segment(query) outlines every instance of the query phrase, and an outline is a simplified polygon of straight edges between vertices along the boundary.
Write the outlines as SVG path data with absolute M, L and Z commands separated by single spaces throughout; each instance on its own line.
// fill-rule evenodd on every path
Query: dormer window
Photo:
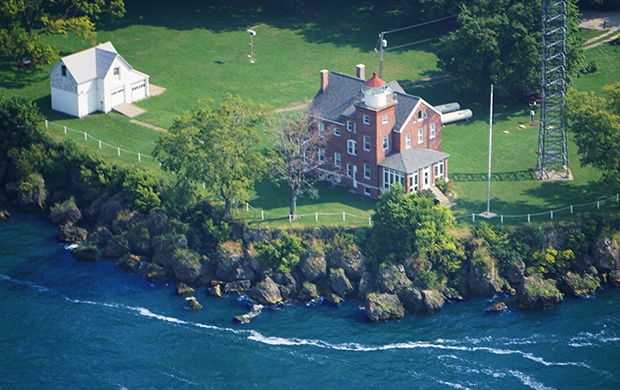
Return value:
M 422 120 L 426 118 L 427 116 L 426 112 L 423 110 L 419 110 L 417 115 L 417 119 L 420 120 Z
M 116 76 L 120 76 L 120 67 L 115 67 L 113 70 L 113 74 Z
M 67 69 L 66 65 L 61 65 L 61 75 L 64 77 L 68 76 L 67 75 Z

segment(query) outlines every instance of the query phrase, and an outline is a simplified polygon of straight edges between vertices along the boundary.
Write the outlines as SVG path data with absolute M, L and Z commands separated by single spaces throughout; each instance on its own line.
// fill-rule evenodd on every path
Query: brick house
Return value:
M 396 81 L 387 83 L 375 74 L 365 81 L 365 65 L 358 65 L 356 77 L 322 69 L 320 89 L 309 106 L 308 115 L 311 128 L 331 135 L 328 145 L 318 153 L 325 163 L 318 169 L 320 177 L 331 180 L 368 196 L 375 198 L 394 183 L 399 183 L 409 192 L 430 188 L 437 182 L 448 178 L 448 154 L 441 152 L 441 113 L 421 98 L 407 94 Z

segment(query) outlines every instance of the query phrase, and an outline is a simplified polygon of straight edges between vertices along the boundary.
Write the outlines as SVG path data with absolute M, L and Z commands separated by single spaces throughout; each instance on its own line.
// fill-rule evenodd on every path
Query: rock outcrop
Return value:
M 517 305 L 520 310 L 536 310 L 549 308 L 559 303 L 563 300 L 563 294 L 556 288 L 556 281 L 549 279 L 543 279 L 535 275 L 531 276 L 525 277 L 523 285 L 517 289 Z
M 278 285 L 268 276 L 266 276 L 263 281 L 262 281 L 249 290 L 249 296 L 253 299 L 262 304 L 267 305 L 273 305 L 282 302 L 282 297 Z
M 404 308 L 397 295 L 385 293 L 378 294 L 369 294 L 364 305 L 366 315 L 372 322 L 389 321 L 394 321 L 402 319 L 405 315 Z

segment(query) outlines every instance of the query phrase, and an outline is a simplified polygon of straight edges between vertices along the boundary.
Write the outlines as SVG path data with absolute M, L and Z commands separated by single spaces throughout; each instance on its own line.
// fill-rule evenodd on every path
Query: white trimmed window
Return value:
M 319 148 L 318 151 L 318 157 L 320 162 L 323 163 L 325 162 L 325 149 L 323 148 Z
M 389 121 L 389 116 L 388 114 L 384 114 L 382 117 L 382 124 L 387 124 Z
M 325 124 L 323 123 L 319 123 L 318 128 L 318 133 L 319 137 L 323 138 L 325 134 Z
M 354 122 L 350 121 L 345 122 L 347 123 L 347 131 L 352 132 L 353 132 L 353 123 Z
M 420 120 L 422 120 L 426 118 L 427 116 L 426 112 L 423 110 L 419 110 L 417 115 L 417 119 Z
M 370 179 L 371 177 L 371 169 L 370 164 L 364 164 L 364 178 L 366 179 Z
M 436 179 L 443 179 L 444 175 L 444 165 L 443 161 L 441 161 L 434 165 L 434 175 Z
M 363 115 L 363 123 L 367 125 L 370 124 L 370 119 L 368 115 Z
M 409 177 L 410 181 L 409 185 L 410 187 L 410 191 L 412 191 L 414 192 L 419 190 L 419 174 L 416 172 Z
M 338 168 L 342 167 L 341 166 L 341 154 L 339 153 L 334 153 L 334 166 Z
M 347 153 L 350 155 L 356 156 L 357 154 L 357 144 L 355 140 L 348 140 L 347 143 Z
M 421 128 L 419 129 L 418 130 L 418 144 L 422 144 L 424 141 L 424 130 L 425 129 Z
M 411 133 L 407 133 L 406 136 L 405 140 L 406 142 L 406 149 L 410 148 L 411 146 L 411 140 L 412 138 Z
M 364 151 L 370 151 L 370 136 L 364 136 L 363 139 L 363 147 Z
M 351 164 L 347 164 L 347 175 L 348 177 L 352 177 L 353 173 L 352 172 L 352 166 Z
M 387 189 L 392 185 L 396 183 L 397 183 L 401 184 L 404 188 L 405 184 L 405 177 L 403 173 L 398 171 L 395 171 L 390 169 L 384 168 L 384 180 L 383 187 Z
M 383 142 L 382 144 L 383 150 L 387 150 L 389 147 L 389 135 L 388 137 L 387 135 L 383 137 Z
M 335 127 L 334 130 L 334 136 L 339 137 L 341 136 L 341 131 L 339 127 Z
M 429 134 L 430 139 L 434 139 L 436 136 L 436 125 L 435 123 L 431 123 L 429 127 L 430 136 Z

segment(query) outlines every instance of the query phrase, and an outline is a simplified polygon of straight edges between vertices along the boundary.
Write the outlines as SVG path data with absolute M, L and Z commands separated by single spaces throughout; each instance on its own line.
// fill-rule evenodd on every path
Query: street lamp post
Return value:
M 250 63 L 254 63 L 255 62 L 254 58 L 253 49 L 253 37 L 256 36 L 256 32 L 254 30 L 250 29 L 248 29 L 247 32 L 250 36 L 250 41 L 249 45 L 250 49 L 250 53 L 248 56 L 250 59 Z

